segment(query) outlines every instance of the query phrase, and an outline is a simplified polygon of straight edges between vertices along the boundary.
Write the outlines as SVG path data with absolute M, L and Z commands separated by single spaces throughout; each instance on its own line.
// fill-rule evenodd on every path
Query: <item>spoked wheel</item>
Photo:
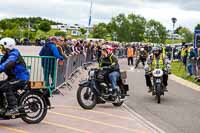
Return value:
M 32 92 L 25 94 L 21 99 L 19 104 L 21 105 L 19 106 L 26 106 L 20 111 L 25 114 L 22 115 L 22 120 L 27 123 L 30 124 L 36 124 L 42 121 L 45 117 L 47 113 L 47 104 L 44 98 L 41 94 Z
M 87 87 L 80 86 L 78 89 L 77 94 L 77 99 L 80 106 L 84 109 L 92 109 L 96 106 L 97 102 L 97 98 L 95 94 L 94 93 L 91 88 Z

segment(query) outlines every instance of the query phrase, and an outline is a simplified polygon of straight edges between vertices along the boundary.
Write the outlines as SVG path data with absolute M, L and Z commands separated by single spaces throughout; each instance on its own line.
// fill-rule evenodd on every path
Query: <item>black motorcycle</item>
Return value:
M 18 106 L 17 109 L 19 110 L 19 114 L 14 115 L 10 116 L 6 116 L 5 114 L 8 104 L 6 98 L 7 100 L 5 93 L 1 98 L 3 105 L 1 109 L 0 116 L 0 120 L 7 120 L 20 118 L 25 122 L 29 124 L 36 124 L 42 121 L 45 117 L 47 113 L 47 110 L 51 108 L 49 97 L 50 96 L 49 93 L 48 89 L 39 89 L 41 88 L 35 89 L 37 88 L 33 89 L 31 87 L 30 82 L 27 81 L 26 85 L 22 88 L 18 88 L 17 90 L 14 90 L 14 92 L 18 102 Z
M 94 68 L 96 69 L 90 69 L 88 73 L 89 77 L 87 80 L 84 80 L 80 82 L 79 87 L 77 93 L 77 99 L 80 106 L 85 109 L 93 109 L 96 105 L 97 104 L 104 104 L 107 102 L 111 103 L 115 106 L 120 106 L 124 103 L 126 96 L 128 96 L 127 91 L 128 93 L 129 88 L 128 84 L 124 84 L 122 80 L 126 80 L 120 77 L 120 80 L 118 82 L 118 87 L 119 87 L 117 95 L 110 94 L 109 90 L 111 87 L 111 85 L 106 75 L 106 67 L 102 68 L 104 69 L 100 69 Z
M 153 82 L 153 90 L 152 95 L 156 95 L 158 105 L 159 103 L 160 105 L 161 99 L 161 95 L 165 96 L 164 95 L 164 91 L 163 78 L 164 71 L 161 69 L 156 69 L 152 71 L 153 80 L 152 78 Z

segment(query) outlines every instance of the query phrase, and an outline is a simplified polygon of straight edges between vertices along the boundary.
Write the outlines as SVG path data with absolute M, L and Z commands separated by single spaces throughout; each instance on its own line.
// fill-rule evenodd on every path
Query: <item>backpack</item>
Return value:
M 51 43 L 46 43 L 43 47 L 41 51 L 40 52 L 40 56 L 53 56 L 53 53 L 51 49 Z
M 41 50 L 39 55 L 42 56 L 54 56 L 53 53 L 53 51 L 51 49 L 51 45 L 54 45 L 50 43 L 46 43 Z M 42 58 L 42 67 L 48 68 L 46 69 L 52 68 L 52 67 L 54 64 L 54 59 L 48 58 Z

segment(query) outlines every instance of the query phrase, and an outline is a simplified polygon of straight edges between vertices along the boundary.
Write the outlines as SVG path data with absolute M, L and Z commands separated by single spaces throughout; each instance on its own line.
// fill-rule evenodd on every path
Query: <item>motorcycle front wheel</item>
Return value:
M 80 106 L 84 109 L 90 110 L 94 108 L 96 106 L 97 102 L 97 97 L 96 95 L 90 87 L 81 86 L 78 88 L 77 95 L 77 100 Z
M 161 85 L 157 85 L 156 88 L 156 93 L 157 103 L 160 104 L 161 102 Z

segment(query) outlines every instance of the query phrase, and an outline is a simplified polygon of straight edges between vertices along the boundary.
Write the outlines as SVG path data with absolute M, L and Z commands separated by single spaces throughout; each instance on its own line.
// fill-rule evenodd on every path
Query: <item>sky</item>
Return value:
M 161 22 L 167 29 L 172 30 L 172 23 L 171 18 L 176 16 L 177 20 L 176 27 L 183 26 L 194 30 L 194 27 L 199 23 L 200 25 L 200 0 L 93 0 L 92 19 L 92 24 L 96 24 L 100 22 L 108 23 L 112 17 L 116 16 L 120 13 L 128 14 L 133 13 L 145 17 L 147 20 L 154 19 Z M 6 18 L 38 16 L 50 19 L 51 20 L 68 24 L 73 24 L 78 23 L 76 24 L 86 25 L 88 24 L 90 4 L 90 0 L 1 0 L 0 9 L 0 19 Z

